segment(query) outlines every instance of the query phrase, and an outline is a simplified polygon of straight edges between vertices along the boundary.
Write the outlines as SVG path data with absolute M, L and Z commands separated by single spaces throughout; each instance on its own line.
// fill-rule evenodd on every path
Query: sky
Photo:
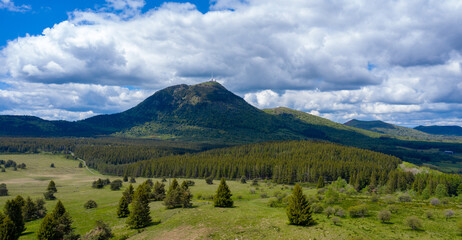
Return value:
M 359 0 L 227 0 L 197 1 L 117 0 L 60 0 L 0 0 L 0 114 L 38 116 L 45 119 L 79 120 L 98 114 L 116 113 L 131 108 L 158 90 L 175 84 L 195 84 L 209 80 L 212 75 L 227 88 L 258 108 L 288 107 L 320 116 L 342 123 L 351 119 L 379 120 L 410 127 L 421 125 L 462 125 L 462 17 L 462 1 L 408 0 L 381 1 Z

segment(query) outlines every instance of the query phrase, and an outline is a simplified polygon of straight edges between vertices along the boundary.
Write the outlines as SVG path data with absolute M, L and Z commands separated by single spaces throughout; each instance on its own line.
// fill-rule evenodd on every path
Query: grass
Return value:
M 462 237 L 456 233 L 456 223 L 461 219 L 462 213 L 461 206 L 455 200 L 449 204 L 436 207 L 429 205 L 427 201 L 413 201 L 409 203 L 395 203 L 399 210 L 393 214 L 390 223 L 382 224 L 376 217 L 377 213 L 388 205 L 382 201 L 371 202 L 370 197 L 364 194 L 349 196 L 341 194 L 344 199 L 330 206 L 339 205 L 347 211 L 348 207 L 364 203 L 368 205 L 369 215 L 363 218 L 343 217 L 339 226 L 334 225 L 324 214 L 313 214 L 318 224 L 308 227 L 300 227 L 288 225 L 284 208 L 272 208 L 267 205 L 276 191 L 291 194 L 291 186 L 277 185 L 260 181 L 258 186 L 251 186 L 250 181 L 246 184 L 242 184 L 238 181 L 227 181 L 233 194 L 235 208 L 214 208 L 209 197 L 214 194 L 219 184 L 216 179 L 213 185 L 207 185 L 203 179 L 194 179 L 196 184 L 192 188 L 194 208 L 166 210 L 161 202 L 150 202 L 152 219 L 156 223 L 140 231 L 127 228 L 124 220 L 116 217 L 116 207 L 123 191 L 111 191 L 108 186 L 103 189 L 93 189 L 90 184 L 98 178 L 120 179 L 115 177 L 89 173 L 85 168 L 78 168 L 78 161 L 67 159 L 59 155 L 37 154 L 35 155 L 0 155 L 0 159 L 9 160 L 27 164 L 27 169 L 14 171 L 9 167 L 6 172 L 0 174 L 0 183 L 6 183 L 11 196 L 0 197 L 0 206 L 2 210 L 6 200 L 13 198 L 18 194 L 34 198 L 41 197 L 51 178 L 56 182 L 58 190 L 57 197 L 61 200 L 73 219 L 76 232 L 83 235 L 94 227 L 95 220 L 101 219 L 110 225 L 117 239 L 126 234 L 131 239 L 456 239 Z M 419 217 L 423 222 L 423 231 L 413 231 L 403 223 L 405 218 L 412 215 Z M 20 239 L 36 239 L 35 233 L 39 227 L 41 219 L 26 224 L 27 230 Z M 96 209 L 84 209 L 83 204 L 90 199 L 99 203 Z M 443 213 L 445 209 L 453 209 L 457 214 L 446 222 Z M 306 186 L 303 191 L 308 195 L 316 195 L 316 189 Z M 432 220 L 425 217 L 425 211 L 433 211 L 435 216 Z M 57 201 L 47 201 L 46 207 L 51 211 Z M 138 177 L 136 185 L 146 180 Z M 266 193 L 270 198 L 261 198 L 262 193 Z M 55 168 L 50 168 L 51 163 L 55 163 Z M 124 187 L 129 186 L 124 182 Z

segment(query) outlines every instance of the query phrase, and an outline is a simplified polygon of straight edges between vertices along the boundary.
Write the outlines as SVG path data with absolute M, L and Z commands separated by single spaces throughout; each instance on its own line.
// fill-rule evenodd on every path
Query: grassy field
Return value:
M 92 174 L 84 168 L 78 168 L 78 161 L 67 159 L 59 155 L 35 154 L 37 155 L 0 155 L 0 159 L 9 160 L 27 164 L 27 169 L 14 171 L 10 168 L 0 174 L 0 183 L 6 183 L 10 196 L 0 197 L 0 206 L 2 210 L 6 200 L 13 198 L 17 195 L 28 196 L 34 198 L 41 197 L 51 179 L 56 182 L 58 190 L 56 197 L 61 200 L 73 219 L 76 232 L 83 235 L 95 226 L 95 221 L 100 219 L 109 224 L 115 235 L 114 240 L 126 235 L 131 239 L 458 239 L 462 238 L 457 232 L 456 225 L 462 218 L 461 206 L 456 201 L 437 207 L 432 206 L 426 201 L 415 201 L 408 203 L 395 203 L 399 212 L 393 213 L 390 223 L 383 224 L 377 220 L 377 212 L 389 206 L 381 200 L 375 203 L 371 201 L 369 196 L 362 194 L 352 196 L 342 195 L 343 199 L 337 204 L 346 210 L 351 206 L 363 203 L 368 204 L 369 214 L 366 218 L 352 218 L 348 216 L 341 218 L 341 224 L 337 226 L 323 214 L 313 214 L 318 224 L 308 227 L 300 227 L 288 225 L 284 208 L 271 208 L 268 204 L 275 192 L 290 194 L 292 186 L 277 185 L 260 181 L 259 186 L 251 186 L 250 182 L 244 185 L 236 181 L 228 181 L 236 207 L 228 209 L 213 208 L 211 200 L 205 200 L 214 194 L 219 182 L 215 180 L 213 185 L 207 185 L 203 179 L 194 179 L 196 185 L 190 188 L 194 196 L 194 208 L 166 210 L 161 202 L 151 202 L 150 207 L 154 224 L 142 230 L 133 230 L 126 227 L 125 220 L 116 217 L 116 208 L 123 191 L 111 191 L 108 186 L 103 189 L 92 189 L 91 182 L 99 178 L 119 179 L 116 177 Z M 423 230 L 413 231 L 404 224 L 404 219 L 412 214 L 423 220 Z M 35 233 L 39 227 L 41 219 L 26 224 L 27 229 L 20 239 L 36 239 Z M 98 208 L 89 210 L 83 208 L 84 203 L 90 198 L 98 203 Z M 446 221 L 443 214 L 446 209 L 454 209 L 455 216 Z M 304 187 L 305 195 L 316 195 L 316 189 Z M 57 201 L 47 201 L 47 207 L 50 212 Z M 434 213 L 434 219 L 426 219 L 425 214 L 428 210 Z M 146 180 L 138 177 L 136 185 Z M 54 162 L 55 168 L 49 166 Z M 124 182 L 124 188 L 128 185 Z

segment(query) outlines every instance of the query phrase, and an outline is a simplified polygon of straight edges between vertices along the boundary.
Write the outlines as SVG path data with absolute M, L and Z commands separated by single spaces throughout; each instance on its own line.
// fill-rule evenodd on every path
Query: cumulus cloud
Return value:
M 28 5 L 20 5 L 22 6 L 15 5 L 15 3 L 13 1 L 9 0 L 0 0 L 0 9 L 5 9 L 9 11 L 18 12 L 24 12 L 29 10 L 32 8 Z
M 460 123 L 461 114 L 453 109 L 462 103 L 462 66 L 462 27 L 462 3 L 456 0 L 442 1 L 415 0 L 382 2 L 361 0 L 347 1 L 250 0 L 211 0 L 210 12 L 203 14 L 191 3 L 165 3 L 161 7 L 142 13 L 144 0 L 107 0 L 106 6 L 100 9 L 73 12 L 68 20 L 46 29 L 39 35 L 15 39 L 2 49 L 0 55 L 0 73 L 15 81 L 56 86 L 99 86 L 111 89 L 120 86 L 132 86 L 143 89 L 155 90 L 174 84 L 184 83 L 191 84 L 209 79 L 212 74 L 230 88 L 258 107 L 288 106 L 339 121 L 355 117 L 366 119 L 381 119 L 396 122 L 423 122 L 441 115 Z M 101 107 L 94 112 L 113 109 Z M 69 105 L 58 109 L 70 110 Z M 84 112 L 94 109 L 88 105 Z

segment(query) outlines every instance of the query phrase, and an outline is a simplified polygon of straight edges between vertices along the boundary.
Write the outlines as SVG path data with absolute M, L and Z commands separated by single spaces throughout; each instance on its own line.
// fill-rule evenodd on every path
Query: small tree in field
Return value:
M 93 200 L 89 200 L 84 204 L 84 208 L 87 209 L 97 208 L 97 203 Z
M 325 186 L 323 177 L 321 176 L 320 176 L 317 183 L 317 188 L 323 188 Z
M 15 240 L 19 238 L 16 233 L 16 227 L 14 223 L 10 218 L 11 217 L 7 216 L 2 219 L 1 218 L 0 227 L 0 236 L 2 240 Z
M 391 217 L 391 212 L 389 210 L 383 209 L 385 210 L 382 210 L 378 213 L 377 218 L 384 223 L 390 221 Z
M 147 226 L 151 223 L 150 211 L 149 202 L 149 196 L 146 191 L 146 187 L 142 185 L 137 187 L 134 195 L 132 203 L 132 212 L 131 210 L 127 222 L 127 224 L 132 228 L 138 229 L 139 228 L 143 228 Z
M 121 218 L 128 217 L 130 213 L 129 208 L 129 202 L 126 196 L 122 196 L 120 200 L 119 201 L 118 209 L 117 210 L 117 214 L 119 218 Z
M 57 191 L 57 189 L 54 181 L 52 179 L 49 183 L 48 188 L 47 186 L 47 191 L 54 193 L 58 192 Z
M 407 225 L 413 229 L 411 230 L 415 230 L 423 228 L 422 227 L 422 222 L 418 217 L 414 216 L 409 216 L 411 217 L 406 218 L 406 225 Z
M 306 226 L 311 225 L 315 223 L 314 219 L 312 217 L 311 207 L 305 196 L 301 187 L 297 183 L 294 187 L 292 195 L 289 198 L 289 203 L 286 212 L 289 220 L 289 224 Z
M 1 185 L 0 183 L 0 196 L 7 196 L 8 194 L 8 190 L 6 184 L 2 183 Z
M 222 178 L 219 185 L 215 196 L 214 197 L 214 207 L 232 207 L 233 205 L 233 201 L 231 198 L 232 195 L 230 190 L 224 178 Z

